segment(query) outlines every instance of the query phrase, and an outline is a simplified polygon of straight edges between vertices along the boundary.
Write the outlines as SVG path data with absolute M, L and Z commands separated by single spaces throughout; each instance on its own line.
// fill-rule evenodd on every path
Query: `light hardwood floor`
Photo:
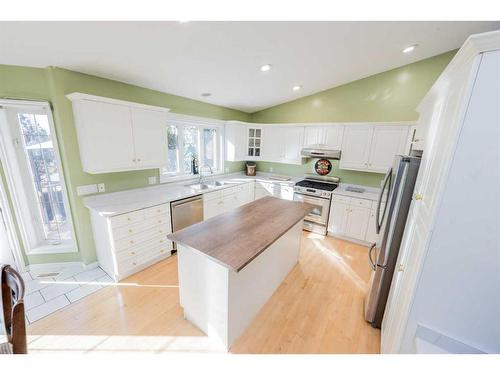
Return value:
M 379 353 L 380 331 L 373 328 L 363 320 L 363 300 L 370 274 L 366 253 L 367 248 L 344 241 L 304 232 L 299 263 L 258 314 L 245 332 L 232 347 L 231 353 Z M 177 260 L 175 255 L 117 284 L 111 285 L 29 326 L 29 352 L 72 352 L 99 353 L 197 351 L 208 352 L 217 351 L 203 333 L 184 319 L 178 298 Z

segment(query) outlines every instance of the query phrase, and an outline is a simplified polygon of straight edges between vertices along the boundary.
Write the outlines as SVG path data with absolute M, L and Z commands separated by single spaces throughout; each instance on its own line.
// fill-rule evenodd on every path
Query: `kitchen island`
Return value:
M 248 204 L 171 234 L 167 237 L 177 243 L 180 299 L 180 303 L 184 310 L 184 316 L 223 348 L 228 350 L 237 337 L 244 331 L 252 319 L 281 283 L 298 261 L 302 228 L 302 220 L 314 206 L 308 204 L 284 200 L 272 197 L 265 197 Z

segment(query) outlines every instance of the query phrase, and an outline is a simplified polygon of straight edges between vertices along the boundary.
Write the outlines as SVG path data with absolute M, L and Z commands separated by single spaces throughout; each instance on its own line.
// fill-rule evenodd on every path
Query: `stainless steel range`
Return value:
M 315 206 L 313 209 L 304 219 L 304 229 L 318 234 L 327 235 L 327 229 L 332 191 L 338 187 L 339 178 L 335 177 L 325 177 L 321 178 L 307 177 L 307 178 L 296 183 L 294 187 L 294 200 L 297 201 L 309 203 Z

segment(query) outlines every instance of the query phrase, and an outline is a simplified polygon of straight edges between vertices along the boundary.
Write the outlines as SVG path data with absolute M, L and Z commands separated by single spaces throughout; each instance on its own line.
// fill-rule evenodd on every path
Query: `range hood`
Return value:
M 301 150 L 301 156 L 305 158 L 321 158 L 339 160 L 341 155 L 341 150 L 328 149 L 326 145 L 312 145 Z

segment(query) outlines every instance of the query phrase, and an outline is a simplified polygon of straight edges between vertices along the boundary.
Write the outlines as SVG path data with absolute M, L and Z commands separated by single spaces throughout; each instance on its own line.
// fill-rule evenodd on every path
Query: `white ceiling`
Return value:
M 250 112 L 256 111 L 432 56 L 460 47 L 470 34 L 500 29 L 500 22 L 189 22 L 185 23 L 173 22 L 0 22 L 0 64 L 9 64 L 39 67 L 56 66 L 125 82 L 202 101 Z M 401 52 L 404 47 L 416 43 L 420 46 L 408 55 Z M 259 66 L 272 63 L 273 69 L 266 73 L 260 71 Z M 295 85 L 303 85 L 302 91 L 294 92 L 290 89 Z M 213 94 L 208 98 L 200 97 L 205 91 Z

